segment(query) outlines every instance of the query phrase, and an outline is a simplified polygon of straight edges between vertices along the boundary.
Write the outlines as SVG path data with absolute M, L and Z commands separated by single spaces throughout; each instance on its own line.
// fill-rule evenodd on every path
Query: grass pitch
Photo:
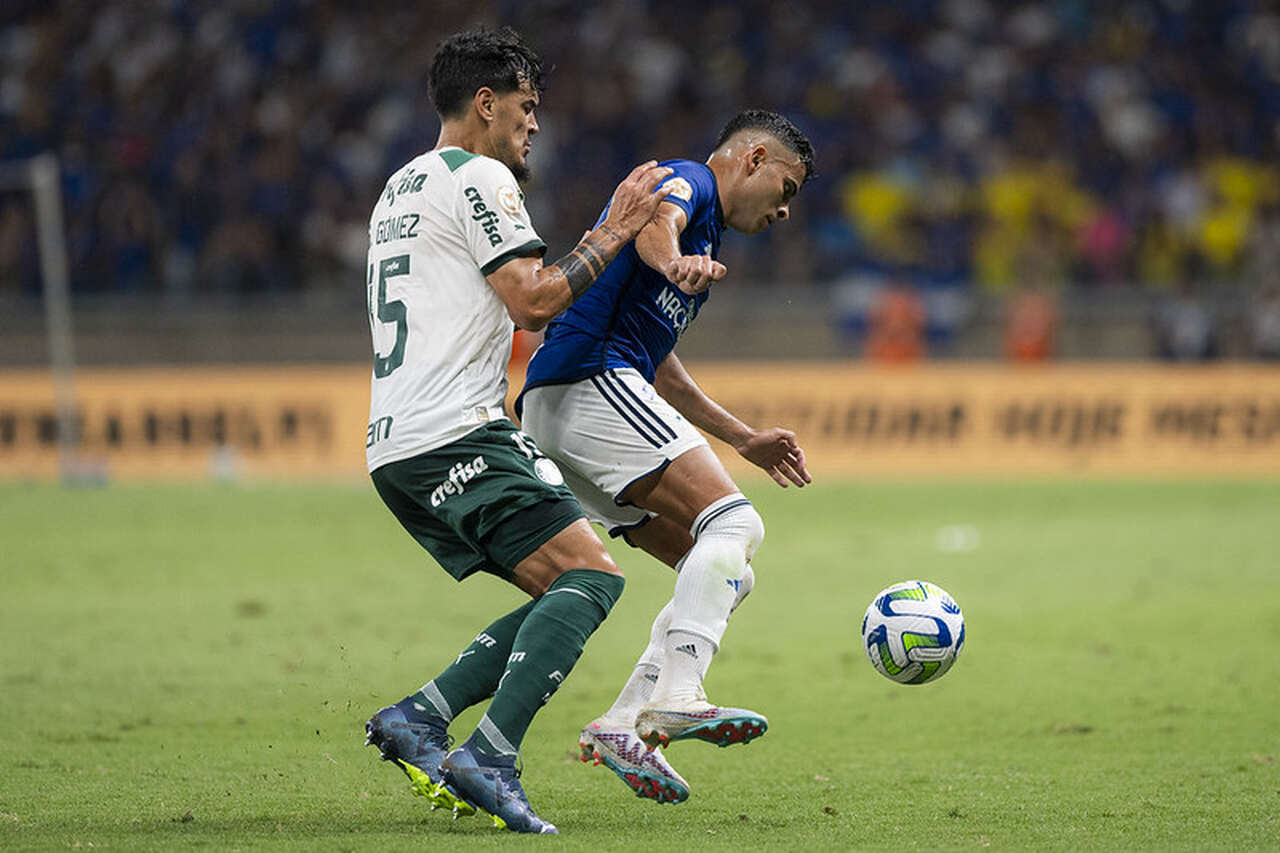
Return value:
M 770 734 L 745 748 L 676 744 L 667 754 L 694 788 L 690 802 L 673 807 L 637 800 L 610 772 L 574 761 L 577 729 L 612 701 L 673 582 L 669 571 L 622 547 L 612 549 L 629 573 L 629 589 L 559 694 L 538 717 L 525 744 L 525 780 L 536 808 L 562 830 L 556 849 L 780 849 L 1001 848 L 1280 849 L 1280 484 L 822 484 L 784 491 L 754 479 L 749 490 L 769 529 L 756 563 L 757 590 L 735 617 L 707 684 L 712 698 L 760 709 L 770 717 Z M 521 601 L 517 593 L 486 577 L 456 585 L 400 530 L 369 487 L 120 487 L 78 491 L 9 484 L 0 492 L 0 848 L 376 850 L 405 848 L 488 849 L 530 843 L 471 818 L 454 822 L 410 795 L 405 778 L 362 745 L 364 719 L 433 676 L 491 618 Z M 955 595 L 967 619 L 967 648 L 954 669 L 937 684 L 904 688 L 877 676 L 859 647 L 858 624 L 871 595 L 890 583 L 916 577 L 933 580 Z M 465 737 L 473 710 L 454 729 Z

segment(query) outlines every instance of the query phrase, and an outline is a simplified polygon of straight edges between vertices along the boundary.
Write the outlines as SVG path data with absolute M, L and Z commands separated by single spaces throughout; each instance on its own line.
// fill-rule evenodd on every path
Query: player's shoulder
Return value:
M 401 199 L 421 193 L 433 169 L 432 152 L 426 151 L 407 161 L 388 176 L 376 207 L 383 207 L 397 204 Z
M 707 201 L 714 194 L 715 182 L 713 173 L 706 164 L 686 159 L 671 159 L 660 162 L 660 166 L 672 168 L 672 174 L 663 180 L 662 185 L 672 188 L 669 198 L 677 199 L 691 206 L 703 201 Z
M 672 168 L 676 174 L 684 174 L 701 177 L 711 175 L 711 170 L 705 163 L 681 158 L 676 158 L 658 162 L 660 166 Z
M 502 162 L 488 156 L 472 153 L 459 148 L 445 148 L 434 152 L 460 182 L 481 183 L 488 185 L 515 184 L 516 180 L 509 167 Z

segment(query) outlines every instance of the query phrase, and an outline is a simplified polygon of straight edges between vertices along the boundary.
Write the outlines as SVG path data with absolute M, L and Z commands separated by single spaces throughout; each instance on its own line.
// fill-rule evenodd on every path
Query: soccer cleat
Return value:
M 659 803 L 680 803 L 687 799 L 690 792 L 687 782 L 674 770 L 661 753 L 646 746 L 631 727 L 611 724 L 601 718 L 588 724 L 581 732 L 579 742 L 582 761 L 603 764 L 611 770 L 634 791 L 637 797 L 653 799 Z
M 520 772 L 515 763 L 515 756 L 493 757 L 485 755 L 465 744 L 447 755 L 442 764 L 444 779 L 457 793 L 473 806 L 488 813 L 498 828 L 524 833 L 558 834 L 556 827 L 540 818 L 533 810 L 519 780 Z
M 444 782 L 440 765 L 453 741 L 442 722 L 415 723 L 408 721 L 401 709 L 394 705 L 379 710 L 366 724 L 366 745 L 374 745 L 379 749 L 382 759 L 395 762 L 409 778 L 413 792 L 429 801 L 432 809 L 443 808 L 450 809 L 455 817 L 474 814 L 474 808 L 455 794 Z
M 636 733 L 650 748 L 665 747 L 674 740 L 698 739 L 723 747 L 738 743 L 746 743 L 764 734 L 768 727 L 767 719 L 763 715 L 744 709 L 713 706 L 702 699 L 647 706 L 639 712 L 636 722 Z

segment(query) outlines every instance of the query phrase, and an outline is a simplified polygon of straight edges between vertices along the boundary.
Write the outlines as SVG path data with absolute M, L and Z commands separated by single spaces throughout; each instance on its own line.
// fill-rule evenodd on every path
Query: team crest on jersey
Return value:
M 497 192 L 497 199 L 502 210 L 512 217 L 518 217 L 520 213 L 522 202 L 522 198 L 518 190 L 514 187 L 508 185 L 500 188 Z
M 543 457 L 536 460 L 534 464 L 534 469 L 539 479 L 553 486 L 558 486 L 563 485 L 564 481 L 563 475 L 555 462 L 548 458 Z
M 687 202 L 692 200 L 693 190 L 688 181 L 681 177 L 674 177 L 667 181 L 663 186 L 671 189 L 670 196 Z

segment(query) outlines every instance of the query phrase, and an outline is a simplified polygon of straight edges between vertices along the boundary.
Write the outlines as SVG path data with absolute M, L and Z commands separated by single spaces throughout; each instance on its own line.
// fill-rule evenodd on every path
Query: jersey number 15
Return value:
M 392 277 L 409 274 L 410 257 L 407 253 L 381 260 L 378 266 L 376 298 L 374 284 L 374 264 L 368 266 L 367 303 L 371 326 L 375 318 L 382 323 L 395 324 L 396 336 L 394 345 L 390 353 L 384 356 L 377 353 L 375 345 L 374 374 L 376 378 L 386 377 L 403 363 L 408 331 L 406 306 L 402 300 L 387 301 L 387 280 Z

